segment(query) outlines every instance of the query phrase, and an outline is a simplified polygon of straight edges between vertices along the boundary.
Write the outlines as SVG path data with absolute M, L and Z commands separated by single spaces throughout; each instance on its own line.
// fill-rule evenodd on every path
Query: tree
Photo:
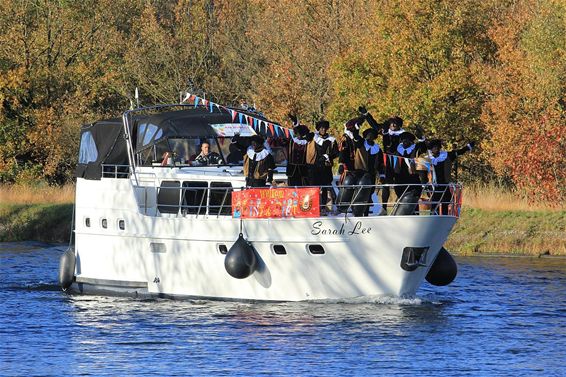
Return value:
M 491 135 L 490 143 L 486 145 L 489 154 L 493 156 L 491 162 L 500 175 L 509 175 L 520 189 L 528 193 L 531 200 L 543 199 L 561 206 L 566 196 L 565 166 L 566 162 L 566 83 L 566 4 L 560 1 L 544 0 L 522 0 L 516 2 L 489 31 L 498 48 L 498 58 L 491 64 L 486 64 L 481 75 L 484 87 L 489 96 L 484 108 L 482 119 Z

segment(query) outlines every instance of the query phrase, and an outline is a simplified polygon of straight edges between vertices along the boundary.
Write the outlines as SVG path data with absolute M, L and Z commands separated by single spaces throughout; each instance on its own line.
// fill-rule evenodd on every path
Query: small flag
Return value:
M 198 106 L 199 102 L 199 97 L 197 96 L 195 96 L 194 101 L 194 107 L 196 108 Z
M 242 113 L 238 113 L 239 119 L 239 123 L 242 124 L 243 124 L 243 120 L 244 116 Z
M 275 136 L 275 133 L 274 128 L 272 124 L 267 124 L 269 125 L 269 129 L 271 132 L 272 136 Z
M 232 118 L 232 122 L 234 122 L 237 114 L 236 111 L 232 110 L 228 110 L 231 112 Z
M 213 108 L 214 104 L 212 101 L 209 101 L 209 109 L 211 113 L 213 112 Z

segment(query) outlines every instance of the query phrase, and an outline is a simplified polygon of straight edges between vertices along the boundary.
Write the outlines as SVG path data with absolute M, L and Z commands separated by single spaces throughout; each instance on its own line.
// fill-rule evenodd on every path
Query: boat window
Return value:
M 285 247 L 282 245 L 273 245 L 273 252 L 278 255 L 283 255 L 287 254 Z
M 101 224 L 102 228 L 106 229 L 107 227 L 107 220 L 108 219 L 104 218 L 101 220 Z
M 163 135 L 163 131 L 157 125 L 151 124 L 141 123 L 138 128 L 138 140 L 137 145 L 140 147 L 150 144 L 154 140 L 158 140 Z
M 162 181 L 158 192 L 157 199 L 158 209 L 160 213 L 178 213 L 179 209 L 180 199 L 180 181 Z
M 211 182 L 210 187 L 209 214 L 231 215 L 231 194 L 233 190 L 231 182 Z
M 183 183 L 183 203 L 182 207 L 184 213 L 193 214 L 205 214 L 207 205 L 207 196 L 208 182 L 196 181 L 187 181 Z
M 222 254 L 227 254 L 228 250 L 226 245 L 222 244 L 219 244 L 218 247 L 219 252 Z
M 120 230 L 125 230 L 125 221 L 122 219 L 121 218 L 118 222 L 118 226 Z
M 86 218 L 85 219 L 85 225 L 86 227 L 90 227 L 90 218 L 88 217 Z
M 320 255 L 321 254 L 325 254 L 325 251 L 322 245 L 316 244 L 309 244 L 308 247 L 309 252 L 312 254 Z
M 98 153 L 94 139 L 90 131 L 87 131 L 82 134 L 81 138 L 79 154 L 79 163 L 84 164 L 88 164 L 86 163 L 97 161 Z

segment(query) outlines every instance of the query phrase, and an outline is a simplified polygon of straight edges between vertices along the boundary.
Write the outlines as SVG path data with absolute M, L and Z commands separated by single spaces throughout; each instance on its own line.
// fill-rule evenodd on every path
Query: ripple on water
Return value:
M 284 375 L 503 375 L 526 376 L 543 373 L 549 376 L 566 375 L 563 363 L 566 347 L 565 316 L 566 260 L 474 258 L 458 258 L 460 269 L 456 282 L 448 287 L 435 287 L 425 284 L 416 297 L 399 298 L 384 296 L 361 297 L 353 299 L 294 303 L 250 303 L 197 300 L 136 299 L 121 297 L 66 295 L 57 288 L 57 259 L 66 247 L 29 244 L 0 244 L 0 348 L 0 367 L 3 375 L 223 375 L 279 374 Z

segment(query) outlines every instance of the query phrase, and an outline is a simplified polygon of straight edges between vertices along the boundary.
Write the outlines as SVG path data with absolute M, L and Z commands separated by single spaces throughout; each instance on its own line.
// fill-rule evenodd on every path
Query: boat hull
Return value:
M 414 295 L 421 284 L 456 220 L 449 216 L 398 216 L 354 218 L 336 217 L 309 219 L 267 219 L 245 220 L 242 225 L 242 234 L 254 247 L 258 260 L 258 268 L 246 279 L 235 279 L 226 272 L 224 265 L 225 255 L 221 253 L 222 245 L 228 250 L 238 237 L 241 222 L 231 218 L 159 218 L 139 215 L 137 231 L 129 234 L 117 232 L 76 232 L 76 251 L 77 258 L 76 273 L 78 281 L 70 289 L 84 292 L 89 285 L 110 290 L 160 296 L 179 296 L 253 300 L 290 301 L 350 298 L 371 295 L 390 295 L 399 296 Z M 404 270 L 401 265 L 403 250 L 408 247 L 429 249 L 419 268 L 412 271 Z M 276 254 L 274 245 L 282 245 L 286 254 Z M 131 287 L 133 283 L 146 284 L 142 287 Z

